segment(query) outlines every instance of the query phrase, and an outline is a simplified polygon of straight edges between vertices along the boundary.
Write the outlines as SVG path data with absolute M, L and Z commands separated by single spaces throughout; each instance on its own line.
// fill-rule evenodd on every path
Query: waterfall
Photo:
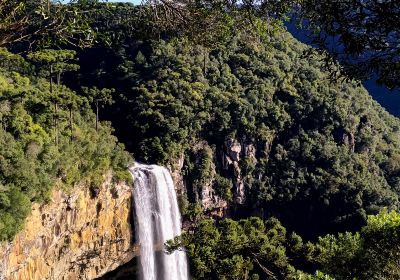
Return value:
M 134 204 L 136 232 L 137 241 L 140 248 L 140 271 L 142 280 L 185 280 L 189 279 L 186 255 L 183 251 L 176 251 L 171 254 L 165 253 L 164 246 L 165 242 L 181 234 L 181 218 L 177 202 L 176 194 L 172 178 L 169 172 L 166 168 L 154 165 L 144 165 L 136 163 L 130 170 L 134 179 Z

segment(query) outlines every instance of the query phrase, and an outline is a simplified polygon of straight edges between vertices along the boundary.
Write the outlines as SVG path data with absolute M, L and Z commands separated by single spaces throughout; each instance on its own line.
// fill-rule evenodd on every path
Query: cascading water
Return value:
M 181 234 L 181 218 L 177 202 L 173 181 L 169 172 L 166 168 L 154 165 L 144 165 L 136 163 L 130 170 L 134 178 L 134 202 L 136 229 L 137 240 L 140 247 L 140 271 L 142 280 L 188 280 L 188 268 L 186 254 L 182 251 L 176 251 L 171 254 L 164 253 L 164 243 L 169 240 Z

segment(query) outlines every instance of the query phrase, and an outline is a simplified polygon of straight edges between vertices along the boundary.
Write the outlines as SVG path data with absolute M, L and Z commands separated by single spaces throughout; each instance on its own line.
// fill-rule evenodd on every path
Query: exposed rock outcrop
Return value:
M 200 202 L 202 206 L 204 211 L 209 215 L 213 217 L 223 217 L 228 207 L 228 203 L 224 199 L 217 195 L 215 190 L 214 188 L 215 166 L 213 166 L 214 170 L 212 176 L 202 187 L 201 191 Z
M 240 143 L 235 139 L 228 138 L 225 142 L 225 146 L 227 150 L 228 155 L 232 160 L 237 162 L 240 161 L 240 156 L 242 151 L 242 147 Z
M 184 155 L 182 154 L 174 163 L 167 166 L 171 173 L 175 186 L 175 188 L 178 194 L 181 194 L 186 193 L 186 186 L 182 173 L 182 169 L 184 165 Z
M 233 201 L 237 204 L 244 204 L 246 199 L 246 193 L 244 181 L 240 164 L 241 160 L 249 160 L 250 162 L 255 164 L 257 162 L 256 155 L 257 151 L 255 145 L 250 142 L 248 144 L 244 138 L 241 142 L 235 139 L 228 138 L 225 143 L 224 151 L 222 155 L 222 167 L 227 171 L 231 170 L 231 178 L 233 182 L 234 188 L 233 196 L 234 195 Z
M 23 230 L 15 237 L 13 241 L 0 246 L 0 279 L 13 280 L 37 280 L 54 279 L 58 280 L 75 279 L 95 279 L 132 259 L 137 251 L 134 246 L 134 235 L 131 226 L 131 212 L 132 196 L 131 187 L 123 184 L 114 185 L 111 180 L 111 176 L 106 176 L 105 183 L 96 189 L 96 196 L 92 195 L 94 191 L 86 187 L 77 187 L 67 193 L 60 190 L 52 191 L 51 202 L 45 205 L 34 204 L 30 215 L 27 219 Z
M 209 216 L 218 217 L 223 217 L 228 213 L 231 206 L 235 207 L 246 203 L 246 194 L 250 185 L 246 183 L 246 173 L 249 168 L 253 168 L 257 163 L 257 153 L 269 153 L 271 143 L 266 143 L 264 147 L 259 147 L 258 143 L 253 139 L 228 137 L 219 145 L 210 145 L 207 141 L 202 141 L 194 145 L 186 155 L 186 159 L 183 155 L 173 166 L 173 177 L 177 187 L 187 194 L 190 202 L 200 203 L 204 212 Z

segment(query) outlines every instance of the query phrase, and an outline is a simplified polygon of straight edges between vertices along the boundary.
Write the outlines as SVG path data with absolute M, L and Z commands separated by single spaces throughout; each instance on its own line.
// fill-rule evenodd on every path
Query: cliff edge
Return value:
M 103 185 L 97 188 L 77 187 L 68 192 L 57 190 L 53 191 L 50 202 L 44 205 L 33 204 L 31 214 L 27 219 L 23 229 L 11 242 L 0 244 L 0 279 L 9 280 L 36 280 L 55 279 L 59 280 L 76 279 L 95 279 L 125 263 L 132 259 L 135 254 L 133 229 L 131 225 L 131 212 L 132 196 L 131 187 L 125 184 L 113 184 L 111 176 L 107 175 Z

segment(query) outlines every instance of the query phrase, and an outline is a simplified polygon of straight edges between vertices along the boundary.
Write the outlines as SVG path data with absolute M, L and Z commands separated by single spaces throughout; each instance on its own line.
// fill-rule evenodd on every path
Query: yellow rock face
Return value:
M 13 280 L 37 280 L 54 279 L 61 280 L 94 279 L 116 268 L 132 259 L 135 254 L 134 238 L 131 223 L 132 196 L 131 187 L 123 184 L 115 185 L 111 184 L 111 176 L 107 176 L 98 194 L 94 198 L 87 187 L 77 187 L 68 194 L 59 190 L 53 192 L 51 202 L 45 205 L 33 204 L 31 215 L 27 218 L 24 228 L 14 239 L 11 243 L 0 245 L 0 279 Z

